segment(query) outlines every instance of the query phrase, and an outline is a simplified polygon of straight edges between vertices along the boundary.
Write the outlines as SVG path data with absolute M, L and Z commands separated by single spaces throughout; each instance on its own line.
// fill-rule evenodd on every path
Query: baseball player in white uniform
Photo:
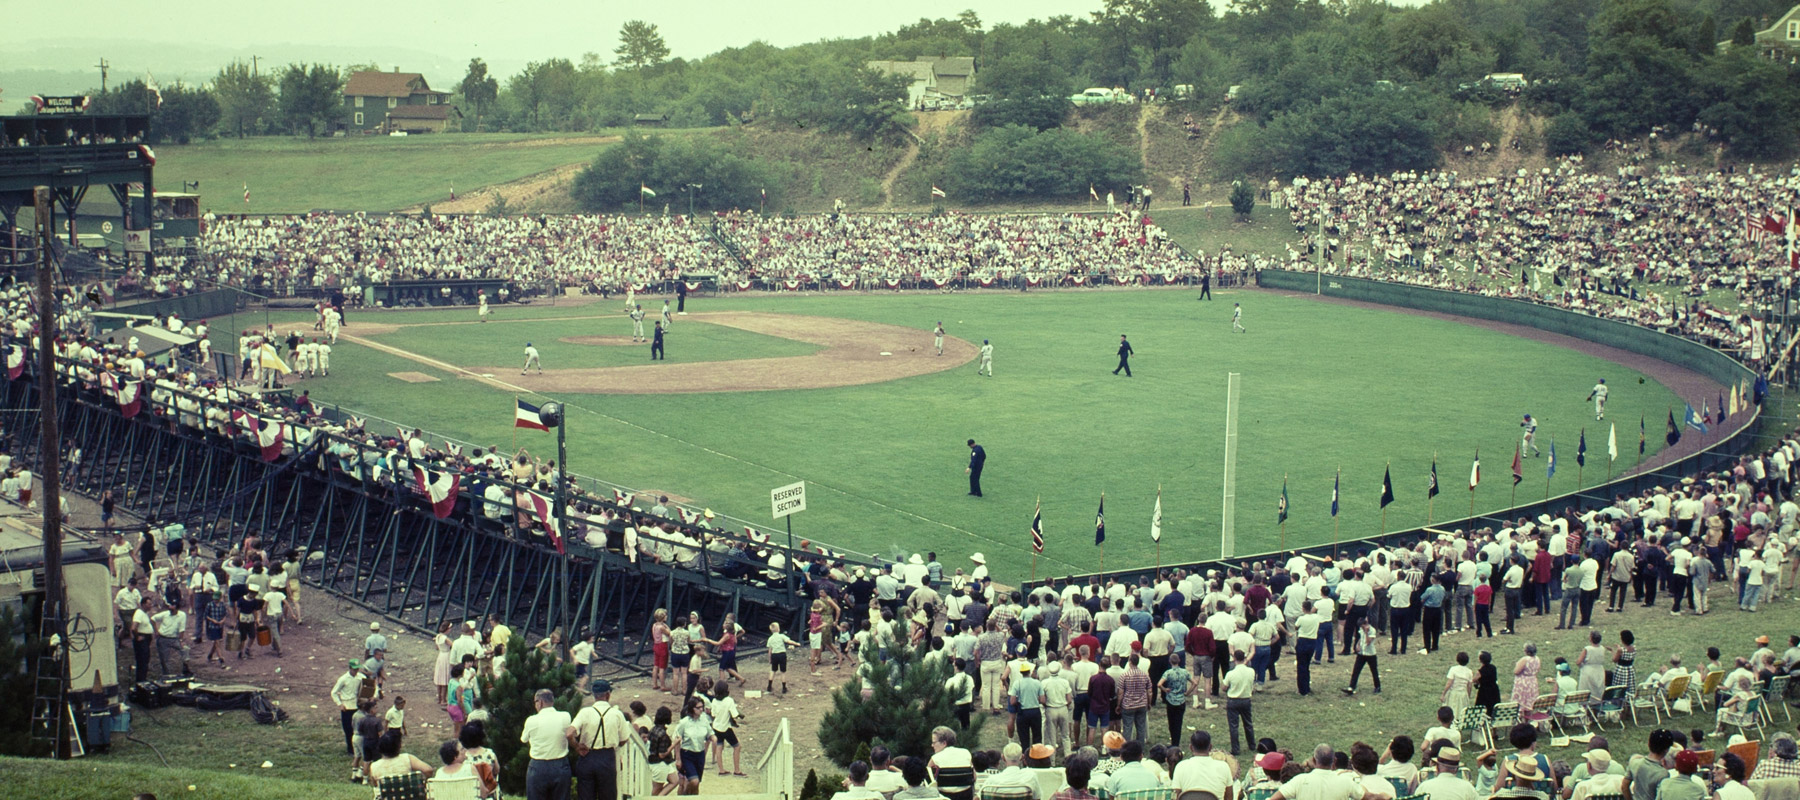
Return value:
M 314 343 L 315 365 L 318 374 L 329 376 L 331 346 L 328 342 L 321 340 Z
M 633 342 L 642 342 L 646 340 L 645 338 L 643 322 L 646 317 L 640 305 L 636 305 L 631 310 L 629 315 L 633 325 Z
M 938 321 L 934 330 L 934 345 L 938 356 L 943 355 L 943 345 L 945 334 L 945 330 L 942 321 Z
M 1604 410 L 1609 390 L 1603 377 L 1593 388 L 1588 399 L 1594 402 L 1595 408 L 1596 420 L 1602 420 L 1604 417 Z
M 543 374 L 539 352 L 529 341 L 524 349 L 525 357 L 525 364 L 521 371 L 522 375 L 527 373 L 533 366 L 537 367 L 539 373 Z
M 478 290 L 478 317 L 480 322 L 485 323 L 490 313 L 488 299 L 485 294 L 485 290 Z
M 1529 414 L 1525 414 L 1520 424 L 1523 430 L 1522 448 L 1528 456 L 1538 456 L 1540 452 L 1534 442 L 1535 435 L 1538 425 L 1537 421 Z
M 978 375 L 984 374 L 989 377 L 993 377 L 992 364 L 992 360 L 993 348 L 989 340 L 984 339 L 980 352 L 978 367 Z
M 672 316 L 669 301 L 665 299 L 661 310 L 662 324 L 665 331 L 672 327 Z
M 1242 312 L 1241 303 L 1234 303 L 1234 309 L 1232 321 L 1234 332 L 1248 332 L 1241 323 Z

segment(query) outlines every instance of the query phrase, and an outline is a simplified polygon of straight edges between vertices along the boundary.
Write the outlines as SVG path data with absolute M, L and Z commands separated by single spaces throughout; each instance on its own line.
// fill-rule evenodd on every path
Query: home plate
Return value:
M 889 351 L 882 351 L 878 355 L 885 356 L 891 356 L 894 354 Z
M 392 373 L 388 373 L 389 376 L 405 382 L 412 383 L 437 382 L 439 378 L 419 372 L 396 372 Z

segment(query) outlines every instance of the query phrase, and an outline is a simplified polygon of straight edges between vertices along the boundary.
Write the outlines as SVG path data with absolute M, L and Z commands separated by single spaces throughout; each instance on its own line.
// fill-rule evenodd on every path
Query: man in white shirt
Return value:
M 571 788 L 571 772 L 567 760 L 570 737 L 574 735 L 571 715 L 554 707 L 554 695 L 549 689 L 539 689 L 534 698 L 536 713 L 526 719 L 521 731 L 520 742 L 529 745 L 530 764 L 528 768 L 526 797 L 530 800 L 568 800 Z
M 1045 666 L 1041 687 L 1044 698 L 1044 742 L 1061 755 L 1072 751 L 1070 732 L 1074 686 L 1064 674 L 1065 666 L 1073 666 L 1072 657 L 1065 653 L 1062 662 L 1052 661 Z
M 1335 753 L 1329 744 L 1320 744 L 1315 748 L 1311 771 L 1303 773 L 1286 782 L 1273 796 L 1272 800 L 1363 800 L 1367 792 L 1359 781 L 1350 773 L 1338 771 L 1335 766 Z
M 1224 680 L 1227 699 L 1226 710 L 1232 745 L 1232 755 L 1237 756 L 1240 752 L 1239 726 L 1241 721 L 1244 738 L 1253 745 L 1257 741 L 1254 732 L 1252 717 L 1252 697 L 1256 675 L 1247 663 L 1247 653 L 1241 649 L 1235 649 L 1232 655 L 1235 666 L 1226 673 Z
M 158 659 L 161 672 L 166 678 L 172 676 L 168 666 L 170 653 L 174 655 L 180 666 L 182 676 L 191 674 L 187 662 L 187 651 L 180 638 L 187 625 L 187 614 L 179 608 L 163 608 L 152 616 L 151 620 L 156 632 Z
M 1473 785 L 1458 775 L 1461 757 L 1460 750 L 1454 747 L 1448 747 L 1439 751 L 1435 760 L 1436 775 L 1421 782 L 1415 790 L 1416 794 L 1423 795 L 1429 800 L 1477 800 L 1478 795 Z
M 1569 796 L 1571 800 L 1582 800 L 1595 795 L 1616 795 L 1622 792 L 1625 775 L 1608 771 L 1613 761 L 1607 749 L 1593 749 L 1585 752 L 1584 757 L 1587 763 L 1589 777 L 1576 784 Z
M 581 800 L 617 800 L 616 770 L 616 748 L 625 741 L 628 724 L 622 711 L 609 702 L 613 687 L 606 679 L 595 679 L 591 686 L 594 702 L 582 708 L 572 721 L 572 738 L 576 744 L 577 758 L 573 773 L 579 780 Z M 589 641 L 585 639 L 576 646 Z
M 1231 769 L 1228 764 L 1211 756 L 1211 734 L 1204 730 L 1195 730 L 1190 736 L 1190 748 L 1192 756 L 1180 762 L 1175 768 L 1171 777 L 1171 784 L 1177 795 L 1195 791 L 1209 793 L 1223 800 L 1232 781 Z

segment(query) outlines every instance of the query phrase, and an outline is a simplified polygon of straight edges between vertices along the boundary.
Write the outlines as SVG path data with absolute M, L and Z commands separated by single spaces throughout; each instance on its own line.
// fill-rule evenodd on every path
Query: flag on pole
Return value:
M 1033 551 L 1041 555 L 1044 549 L 1044 543 L 1041 512 L 1041 498 L 1034 511 L 1034 516 L 1030 526 L 1030 532 Z
M 1695 429 L 1704 435 L 1708 430 L 1708 425 L 1699 412 L 1695 411 L 1690 404 L 1685 404 L 1684 416 L 1685 424 L 1689 427 Z
M 1734 416 L 1740 411 L 1740 396 L 1739 387 L 1734 384 L 1731 388 L 1729 399 L 1729 415 Z
M 1094 201 L 1098 201 L 1099 199 L 1097 192 L 1093 184 L 1090 184 L 1090 195 Z
M 243 189 L 243 197 L 245 204 L 249 204 L 251 201 L 251 193 L 246 182 Z
M 1609 462 L 1616 461 L 1618 456 L 1618 449 L 1616 439 L 1616 422 L 1614 423 L 1609 423 L 1608 448 Z
M 1546 476 L 1547 480 L 1553 478 L 1556 470 L 1557 459 L 1555 446 L 1553 436 L 1550 441 L 1547 464 L 1547 472 Z M 1578 451 L 1578 463 L 1580 463 L 1582 457 Z
M 1585 427 L 1580 432 L 1580 439 L 1578 443 L 1578 449 L 1577 456 L 1578 466 L 1585 467 L 1585 455 L 1586 451 L 1585 438 Z
M 538 407 L 516 399 L 515 422 L 515 427 L 529 428 L 548 432 L 548 427 L 541 420 Z
M 1284 479 L 1281 492 L 1278 501 L 1278 525 L 1284 523 L 1288 517 L 1289 501 L 1286 476 L 1284 474 Z
M 1680 429 L 1673 415 L 1671 406 L 1669 410 L 1667 422 L 1667 430 L 1665 436 L 1666 443 L 1671 447 L 1680 441 L 1681 435 Z
M 1331 497 L 1331 503 L 1330 512 L 1332 517 L 1337 517 L 1339 509 L 1339 489 L 1341 478 L 1341 469 L 1334 473 L 1334 485 Z
M 1641 457 L 1646 451 L 1646 419 L 1644 415 L 1640 415 L 1640 439 L 1638 453 Z
M 271 369 L 287 375 L 292 371 L 287 364 L 283 361 L 274 347 L 265 342 L 258 351 L 258 364 L 263 369 Z
M 1522 451 L 1522 445 L 1516 443 L 1515 448 L 1515 456 L 1512 462 L 1512 471 L 1513 485 L 1516 487 L 1523 479 L 1521 455 Z
M 417 486 L 421 494 L 425 495 L 432 504 L 434 516 L 441 520 L 447 518 L 454 508 L 458 489 L 459 477 L 450 471 L 439 472 L 434 480 L 427 469 L 415 463 L 413 467 Z
M 1480 468 L 1479 451 L 1477 450 L 1470 473 L 1469 486 L 1470 491 L 1473 492 L 1480 483 Z
M 1103 545 L 1106 535 L 1104 516 L 1104 494 L 1102 494 L 1097 513 L 1095 528 L 1095 545 L 1099 546 Z
M 1391 478 L 1391 465 L 1390 465 L 1384 469 L 1384 475 L 1380 503 L 1380 507 L 1384 509 L 1395 500 Z
M 1434 455 L 1431 465 L 1428 481 L 1428 501 L 1439 494 L 1439 484 L 1437 472 L 1437 468 Z
M 937 198 L 944 198 L 948 196 L 943 190 L 935 186 L 935 183 L 931 188 L 931 196 Z
M 1160 487 L 1156 497 L 1151 525 L 1151 537 L 1154 542 L 1159 542 L 1162 534 L 1162 511 L 1160 497 Z
M 641 184 L 640 187 L 640 193 L 641 197 L 655 198 L 657 194 L 655 191 L 648 188 L 647 185 Z

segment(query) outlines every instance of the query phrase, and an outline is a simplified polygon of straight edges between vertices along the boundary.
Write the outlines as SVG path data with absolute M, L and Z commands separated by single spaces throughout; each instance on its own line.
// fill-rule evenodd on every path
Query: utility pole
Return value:
M 261 56 L 252 55 L 253 77 L 259 76 L 258 63 Z
M 96 65 L 100 71 L 102 80 L 102 94 L 105 94 L 107 90 L 107 82 L 109 63 L 103 56 Z
M 37 364 L 40 393 L 40 453 L 45 455 L 38 465 L 43 486 L 42 511 L 42 544 L 44 560 L 45 594 L 43 614 L 48 624 L 65 641 L 45 643 L 55 651 L 66 647 L 65 613 L 67 609 L 62 567 L 62 540 L 60 498 L 60 460 L 61 444 L 57 416 L 54 343 L 57 337 L 53 272 L 52 243 L 55 233 L 50 189 L 39 186 L 35 192 L 35 213 L 41 250 L 37 276 L 38 335 L 39 349 Z M 59 685 L 51 712 L 57 719 L 65 714 L 64 705 L 69 678 L 66 651 L 53 653 L 59 672 L 57 679 Z M 54 723 L 53 758 L 68 759 L 70 750 L 69 736 L 74 734 L 58 722 Z

